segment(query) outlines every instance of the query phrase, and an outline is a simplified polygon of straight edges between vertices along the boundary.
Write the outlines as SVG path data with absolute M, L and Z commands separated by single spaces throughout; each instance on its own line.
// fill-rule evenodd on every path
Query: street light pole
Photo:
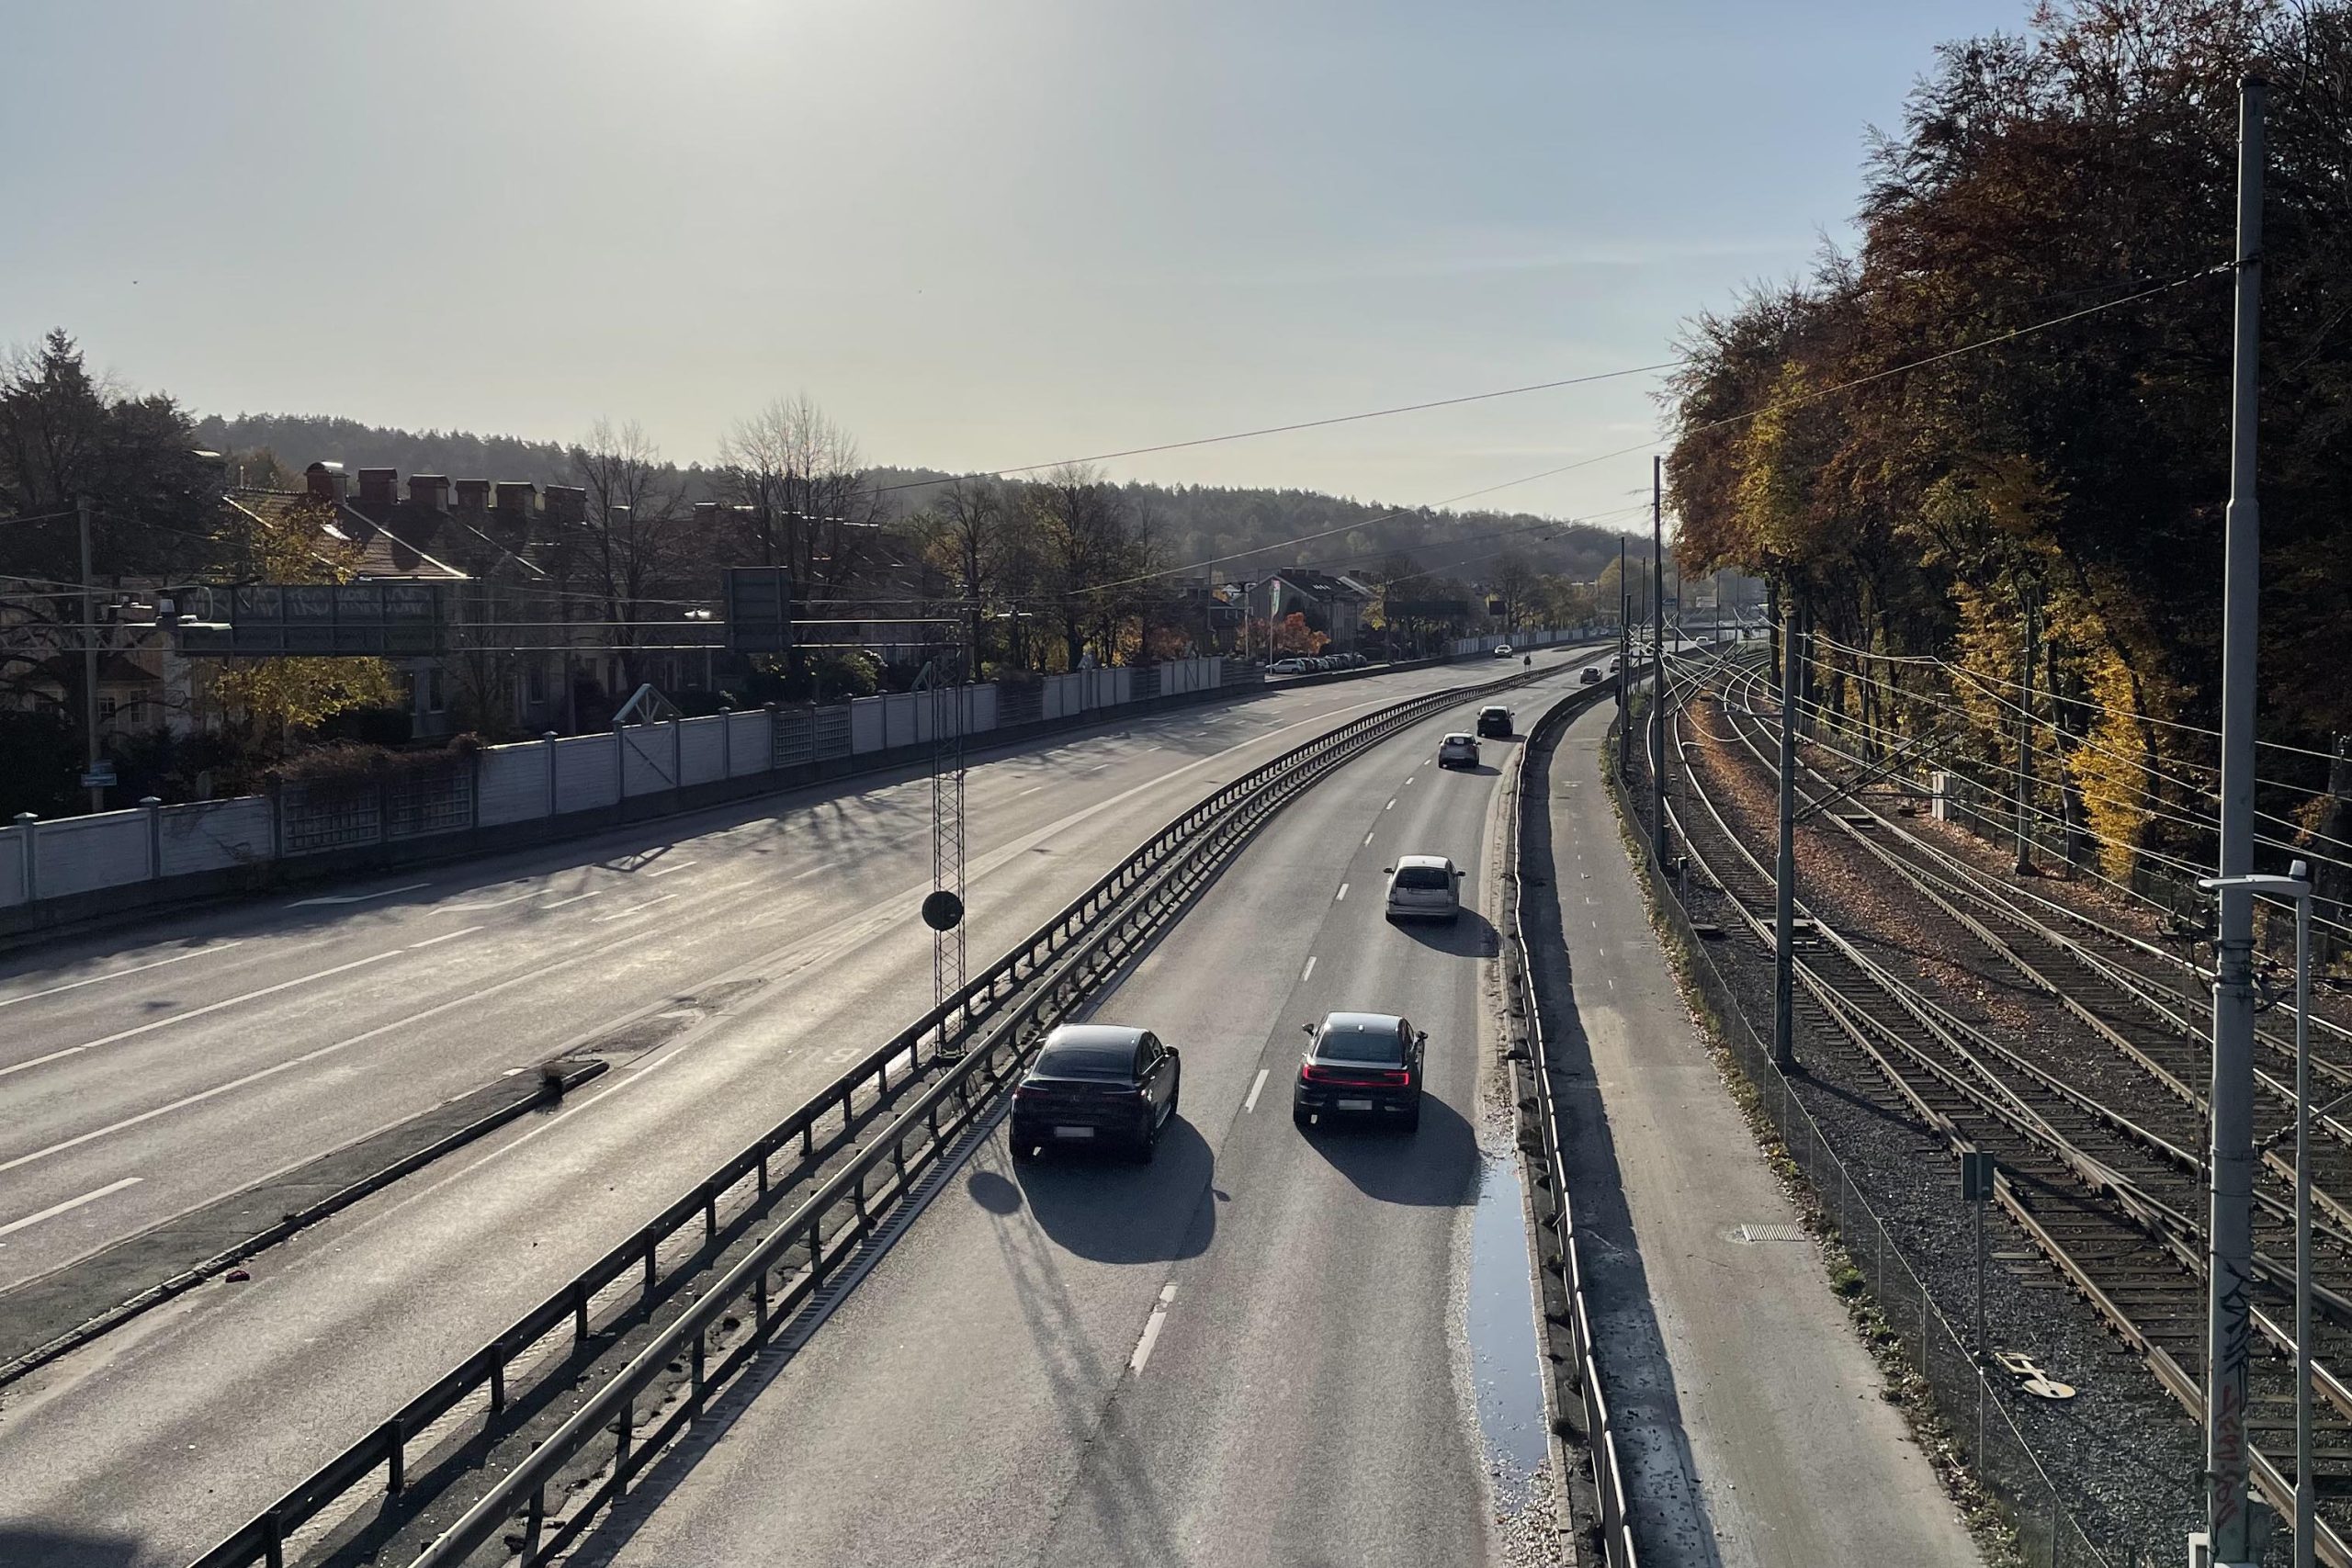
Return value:
M 2225 525 L 2218 934 L 2213 1019 L 2213 1060 L 2209 1099 L 2211 1121 L 2206 1416 L 2209 1551 L 2215 1568 L 2252 1568 L 2256 1554 L 2249 1440 L 2251 1347 L 2254 1010 L 2252 892 L 2240 882 L 2251 873 L 2259 562 L 2259 517 L 2256 486 L 2264 84 L 2250 75 L 2241 80 L 2230 489 Z
M 1798 675 L 1796 614 L 1792 596 L 1784 590 L 1780 688 L 1780 732 L 1776 874 L 1774 1021 L 1771 1048 L 1774 1064 L 1784 1071 L 1793 1066 L 1793 988 L 1792 956 L 1795 869 L 1793 853 L 1795 739 L 1793 717 Z
M 1662 537 L 1662 456 L 1653 456 L 1653 648 L 1649 752 L 1652 775 L 1653 857 L 1662 872 L 1666 864 L 1668 848 L 1666 820 L 1666 757 L 1664 660 L 1665 626 Z
M 86 773 L 97 777 L 100 757 L 98 676 L 99 663 L 95 604 L 90 501 L 85 495 L 76 501 L 82 585 L 81 594 Z M 88 789 L 91 812 L 96 813 L 105 810 L 105 787 L 92 784 Z

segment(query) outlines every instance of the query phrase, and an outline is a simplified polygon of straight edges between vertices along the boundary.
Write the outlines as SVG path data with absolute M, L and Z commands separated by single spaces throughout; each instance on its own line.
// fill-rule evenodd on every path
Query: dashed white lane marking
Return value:
M 820 864 L 797 874 L 786 880 L 790 881 L 797 881 L 825 873 L 832 868 L 827 865 Z
M 541 896 L 544 889 L 532 889 L 503 898 L 434 906 L 435 912 L 475 912 L 499 908 Z
M 411 945 L 407 950 L 413 952 L 479 931 L 486 928 L 477 925 L 445 933 Z
M 142 1179 L 130 1176 L 80 1196 L 51 1206 L 36 1213 L 0 1226 L 0 1236 L 5 1236 L 74 1210 L 129 1187 L 140 1184 Z
M 237 939 L 186 952 L 150 963 L 131 966 L 35 991 L 0 999 L 0 1007 L 38 999 L 108 980 L 119 978 L 220 952 L 242 945 L 243 939 Z
M 43 1064 L 130 1039 L 287 989 L 393 957 L 403 949 L 395 949 L 346 963 L 141 1024 L 80 1044 L 70 1046 L 0 1068 L 0 1077 L 6 1077 Z
M 1040 784 L 1018 792 L 1013 798 L 1020 798 L 1043 791 L 1046 786 Z
M 1138 1341 L 1130 1361 L 1130 1373 L 1139 1377 L 1144 1371 L 1165 1321 L 1168 1310 L 1176 1293 L 1177 1287 L 1171 1283 L 1165 1286 Z
M 1316 965 L 1317 960 L 1317 955 L 1310 955 L 1302 973 L 1302 984 L 1310 977 Z
M 691 867 L 699 863 L 693 861 L 684 861 L 672 863 L 646 873 L 649 877 L 659 877 L 667 875 Z
M 660 904 L 680 897 L 673 893 L 661 896 L 631 908 L 594 918 L 594 923 L 604 923 L 644 913 Z
M 1363 841 L 1365 846 L 1369 846 L 1374 841 L 1374 834 L 1368 832 Z
M 551 902 L 542 907 L 548 909 L 560 908 L 590 898 L 602 896 L 605 890 L 596 889 L 576 895 Z
M 1393 797 L 1388 800 L 1383 809 L 1387 810 L 1393 809 L 1397 801 Z
M 1350 884 L 1341 884 L 1334 901 L 1343 901 L 1348 893 Z
M 1270 1068 L 1261 1068 L 1257 1074 L 1245 1101 L 1245 1113 L 1253 1112 L 1258 1100 L 1270 1075 Z
M 433 886 L 428 882 L 418 883 L 366 894 L 337 896 L 325 896 L 295 901 L 287 908 L 352 905 L 424 888 Z

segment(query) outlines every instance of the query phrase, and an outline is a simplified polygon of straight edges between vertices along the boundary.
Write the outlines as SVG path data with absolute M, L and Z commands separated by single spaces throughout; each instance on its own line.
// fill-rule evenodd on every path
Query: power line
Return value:
M 987 470 L 939 479 L 911 480 L 876 488 L 876 494 L 953 483 L 956 478 L 1002 477 L 1184 449 L 1490 400 L 1677 368 L 1687 361 L 1679 358 L 1654 364 L 1387 408 L 1097 454 L 1091 456 Z

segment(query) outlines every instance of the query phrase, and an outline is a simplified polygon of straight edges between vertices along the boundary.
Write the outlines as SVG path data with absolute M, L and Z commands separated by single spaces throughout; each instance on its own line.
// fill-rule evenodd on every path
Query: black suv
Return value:
M 1418 1127 L 1422 1092 L 1422 1060 L 1426 1038 L 1400 1016 L 1334 1011 L 1319 1025 L 1301 1025 L 1314 1040 L 1299 1068 L 1294 1093 L 1294 1122 L 1305 1129 L 1314 1118 L 1355 1115 L 1398 1122 L 1408 1133 Z
M 1512 711 L 1506 706 L 1496 705 L 1482 707 L 1478 713 L 1476 726 L 1476 733 L 1481 737 L 1509 738 L 1515 732 Z
M 1119 1144 L 1140 1163 L 1152 1160 L 1159 1133 L 1177 1110 L 1181 1079 L 1180 1055 L 1146 1030 L 1118 1026 L 1067 1025 L 1054 1030 L 1015 1090 L 1011 1119 L 1011 1141 L 1015 1160 L 1029 1160 L 1039 1146 L 1090 1147 Z

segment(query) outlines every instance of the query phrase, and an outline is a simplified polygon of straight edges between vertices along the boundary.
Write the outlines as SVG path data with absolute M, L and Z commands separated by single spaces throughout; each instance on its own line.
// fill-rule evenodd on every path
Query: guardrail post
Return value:
M 694 1337 L 691 1352 L 691 1409 L 693 1416 L 698 1419 L 704 1414 L 707 1393 L 706 1365 L 707 1328 L 697 1328 Z
M 658 1239 L 649 1236 L 646 1242 L 643 1259 L 643 1281 L 641 1303 L 649 1307 L 657 1285 L 658 1270 Z
M 283 1528 L 277 1511 L 273 1510 L 263 1516 L 264 1558 L 267 1568 L 284 1568 Z
M 557 797 L 557 771 L 558 763 L 556 743 L 559 738 L 557 731 L 549 730 L 543 732 L 542 740 L 544 744 L 547 805 L 545 816 L 552 819 L 558 813 Z
M 769 1328 L 770 1310 L 768 1269 L 763 1266 L 754 1278 L 754 1337 L 756 1342 L 764 1344 Z
M 722 781 L 732 781 L 731 757 L 732 707 L 722 704 L 718 711 L 721 722 L 720 730 L 722 740 Z
M 808 1222 L 808 1265 L 812 1287 L 822 1287 L 825 1275 L 821 1214 L 812 1214 Z
M 148 846 L 148 879 L 156 881 L 162 877 L 162 840 L 160 813 L 163 804 L 159 796 L 150 795 L 141 798 L 138 805 L 147 813 Z
M 584 1343 L 590 1336 L 589 1313 L 589 1295 L 584 1281 L 575 1280 L 572 1289 L 575 1343 Z
M 384 1429 L 387 1447 L 388 1493 L 395 1496 L 405 1489 L 404 1438 L 401 1417 L 395 1416 L 388 1421 Z
M 616 1500 L 625 1493 L 628 1485 L 634 1425 L 634 1396 L 623 1402 L 621 1416 L 616 1423 L 616 1453 L 614 1484 Z
M 545 1489 L 543 1484 L 533 1489 L 527 1505 L 524 1541 L 519 1559 L 522 1568 L 531 1568 L 541 1542 L 546 1518 L 546 1505 Z
M 718 1226 L 717 1215 L 717 1193 L 713 1191 L 707 1193 L 705 1201 L 706 1237 L 707 1241 L 716 1238 Z
M 490 1350 L 489 1377 L 491 1411 L 492 1415 L 503 1414 L 506 1404 L 504 1347 L 503 1342 L 493 1342 Z
M 20 836 L 20 864 L 23 902 L 29 905 L 37 900 L 39 885 L 37 863 L 37 815 L 29 812 L 19 812 L 13 818 Z

